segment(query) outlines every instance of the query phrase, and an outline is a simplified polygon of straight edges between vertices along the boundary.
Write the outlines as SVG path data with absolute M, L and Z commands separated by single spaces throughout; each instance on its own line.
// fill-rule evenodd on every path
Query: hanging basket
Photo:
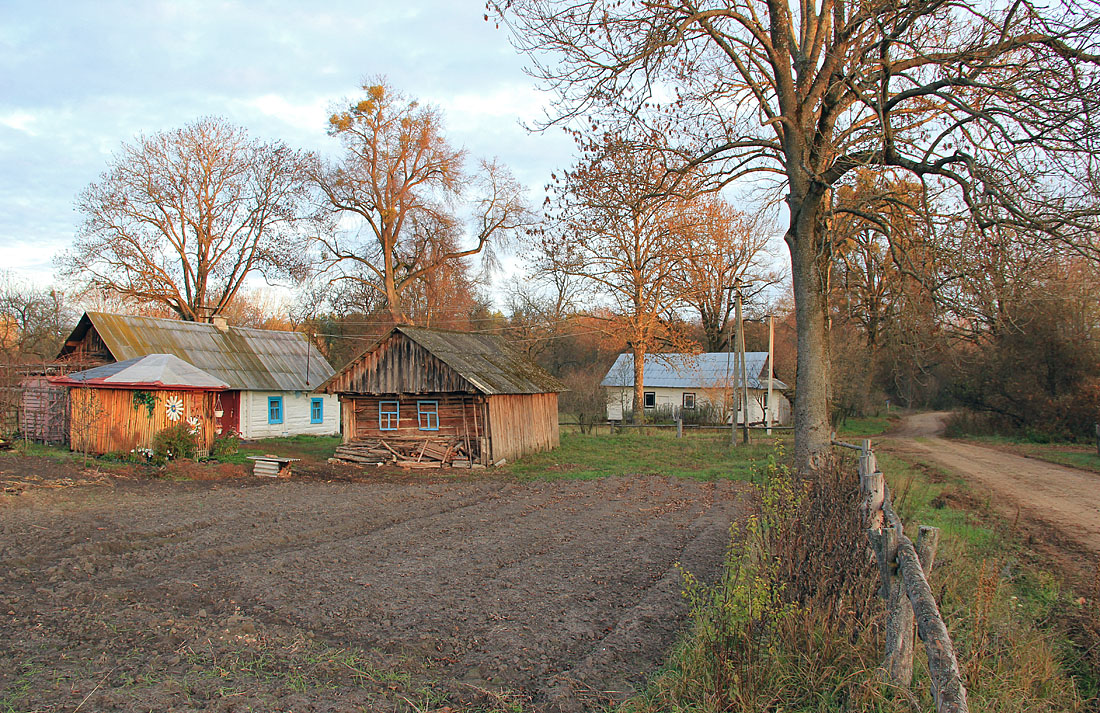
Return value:
M 216 418 L 220 418 L 224 415 L 224 411 L 221 409 L 215 409 L 213 413 Z

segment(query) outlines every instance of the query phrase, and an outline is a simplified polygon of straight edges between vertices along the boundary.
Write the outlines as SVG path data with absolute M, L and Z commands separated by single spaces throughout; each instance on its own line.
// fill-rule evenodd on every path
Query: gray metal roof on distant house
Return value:
M 307 391 L 329 378 L 335 371 L 316 348 L 300 333 L 230 326 L 225 331 L 211 324 L 87 311 L 75 329 L 69 341 L 81 340 L 92 325 L 115 360 L 122 361 L 151 354 L 172 354 L 228 384 L 231 389 L 266 391 Z
M 731 382 L 741 387 L 740 375 L 736 373 L 737 355 L 721 352 L 690 354 L 662 353 L 644 355 L 644 387 L 696 388 L 722 387 Z M 602 381 L 601 386 L 634 387 L 633 354 L 620 354 Z M 767 389 L 768 352 L 746 352 L 747 388 Z M 788 387 L 776 378 L 773 382 L 774 388 L 785 391 Z
M 398 325 L 349 363 L 338 373 L 319 387 L 319 391 L 338 392 L 348 389 L 357 379 L 352 375 L 375 369 L 378 350 L 396 334 L 402 334 L 452 370 L 470 390 L 488 395 L 553 393 L 567 390 L 556 378 L 512 348 L 498 335 L 469 333 L 403 325 Z
M 171 354 L 152 354 L 143 357 L 139 357 L 96 367 L 83 371 L 70 374 L 56 381 L 64 383 L 121 388 L 131 387 L 203 389 L 212 390 L 228 389 L 229 384 Z

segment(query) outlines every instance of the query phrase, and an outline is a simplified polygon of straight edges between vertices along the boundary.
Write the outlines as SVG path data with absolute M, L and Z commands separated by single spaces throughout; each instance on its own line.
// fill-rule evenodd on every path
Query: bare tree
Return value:
M 28 360 L 49 359 L 56 355 L 73 321 L 73 311 L 64 292 L 53 288 L 37 288 L 7 272 L 0 272 L 0 359 L 10 364 Z
M 747 301 L 753 299 L 781 280 L 781 275 L 769 268 L 767 227 L 758 216 L 751 217 L 735 208 L 718 195 L 702 195 L 687 203 L 687 226 L 692 248 L 684 254 L 680 273 L 682 298 L 699 316 L 704 338 L 703 350 L 710 352 L 725 351 L 732 336 L 732 315 L 734 307 L 730 289 L 737 278 L 753 286 L 745 292 Z
M 331 115 L 329 133 L 343 142 L 344 156 L 339 163 L 317 167 L 315 177 L 335 213 L 355 216 L 360 222 L 358 229 L 320 237 L 328 264 L 340 274 L 334 279 L 354 281 L 382 295 L 395 323 L 409 321 L 401 296 L 415 282 L 463 258 L 480 254 L 491 260 L 493 243 L 506 239 L 530 223 L 530 214 L 522 198 L 522 190 L 508 170 L 493 161 L 481 161 L 475 174 L 466 172 L 466 153 L 448 144 L 438 110 L 405 97 L 380 80 L 363 86 L 366 97 Z M 454 210 L 460 204 L 467 215 Z
M 644 356 L 662 343 L 685 342 L 670 318 L 691 286 L 681 279 L 685 258 L 693 248 L 690 238 L 692 216 L 682 201 L 662 189 L 663 171 L 654 162 L 655 152 L 640 150 L 630 141 L 611 133 L 583 146 L 584 156 L 555 188 L 557 201 L 540 249 L 544 271 L 557 273 L 576 279 L 594 304 L 611 310 L 611 318 L 604 321 L 606 331 L 628 342 L 634 358 L 634 422 L 643 422 Z
M 73 248 L 58 259 L 63 274 L 77 282 L 139 301 L 163 305 L 184 320 L 198 321 L 225 311 L 252 272 L 273 278 L 301 276 L 307 266 L 302 233 L 308 218 L 307 156 L 280 143 L 266 143 L 251 139 L 244 130 L 217 118 L 205 118 L 178 130 L 140 138 L 133 144 L 125 144 L 110 162 L 108 170 L 79 196 L 77 207 L 85 219 Z
M 532 72 L 557 97 L 552 121 L 567 122 L 584 117 L 604 130 L 630 126 L 670 140 L 665 161 L 672 171 L 708 171 L 718 186 L 750 175 L 775 178 L 790 214 L 785 240 L 790 251 L 798 330 L 798 363 L 794 456 L 800 469 L 814 466 L 829 447 L 825 278 L 829 240 L 827 222 L 833 188 L 855 167 L 898 168 L 927 185 L 954 186 L 958 202 L 982 227 L 1005 222 L 1095 251 L 1096 132 L 1090 118 L 1097 115 L 1097 30 L 1100 20 L 1094 0 L 1041 6 L 1027 1 L 989 6 L 958 0 L 784 2 L 780 0 L 658 0 L 651 2 L 490 0 L 489 6 L 512 27 L 515 46 L 532 55 Z

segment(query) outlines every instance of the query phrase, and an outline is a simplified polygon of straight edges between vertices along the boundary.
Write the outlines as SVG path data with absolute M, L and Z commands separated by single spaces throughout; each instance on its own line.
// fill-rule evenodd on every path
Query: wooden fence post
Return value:
M 1096 438 L 1097 452 L 1100 456 L 1100 423 L 1094 424 L 1095 428 Z
M 683 438 L 683 418 L 681 414 L 676 417 L 676 438 Z
M 914 628 L 914 614 L 912 606 L 906 594 L 903 578 L 899 574 L 891 580 L 886 625 L 886 653 L 883 665 L 888 681 L 895 685 L 907 687 L 911 684 L 913 672 Z M 938 544 L 939 532 L 938 528 L 921 525 L 915 548 L 925 579 L 930 576 Z

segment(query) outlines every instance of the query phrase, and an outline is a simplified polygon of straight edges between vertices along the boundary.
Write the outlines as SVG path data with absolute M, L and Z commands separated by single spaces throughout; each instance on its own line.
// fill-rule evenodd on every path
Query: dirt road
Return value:
M 349 711 L 437 710 L 446 705 L 491 705 L 500 691 L 524 701 L 524 710 L 589 708 L 637 688 L 662 661 L 685 622 L 679 565 L 705 576 L 721 563 L 730 523 L 745 511 L 741 485 L 645 477 L 526 483 L 487 477 L 344 483 L 267 481 L 175 482 L 125 479 L 50 489 L 48 478 L 16 495 L 0 495 L 0 709 L 47 711 Z M 15 480 L 24 462 L 0 457 L 0 476 Z
M 966 478 L 979 494 L 984 490 L 992 494 L 991 503 L 1012 517 L 1018 507 L 1021 516 L 1051 526 L 1064 538 L 1075 543 L 1095 555 L 1100 555 L 1100 474 L 1069 468 L 984 447 L 941 438 L 945 412 L 919 414 L 905 418 L 899 429 L 889 435 L 897 448 L 948 468 Z

